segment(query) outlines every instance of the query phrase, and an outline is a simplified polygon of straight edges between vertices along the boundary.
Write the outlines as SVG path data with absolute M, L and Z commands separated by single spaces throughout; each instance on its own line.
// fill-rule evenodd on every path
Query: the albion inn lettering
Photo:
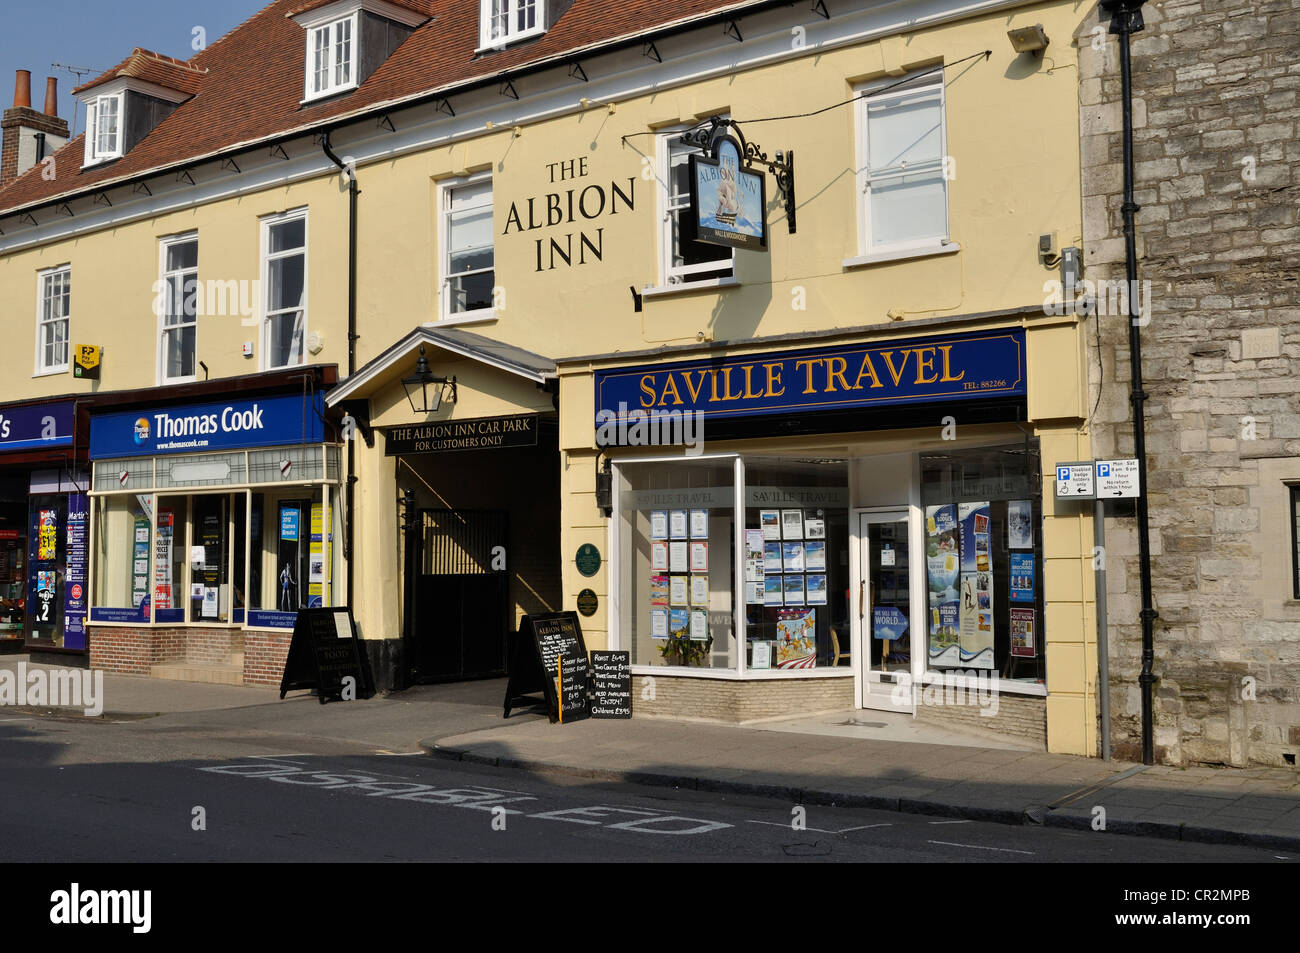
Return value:
M 635 177 L 628 177 L 626 191 L 617 182 L 611 182 L 607 190 L 603 185 L 594 184 L 549 193 L 541 197 L 529 197 L 523 205 L 511 203 L 503 234 L 546 229 L 595 219 L 607 212 L 611 215 L 617 214 L 621 204 L 627 211 L 634 211 Z M 535 238 L 535 271 L 554 270 L 558 263 L 568 266 L 586 264 L 589 257 L 598 261 L 603 259 L 603 227 L 593 231 L 577 230 L 569 230 L 561 237 Z M 552 184 L 586 177 L 588 173 L 586 156 L 546 165 Z

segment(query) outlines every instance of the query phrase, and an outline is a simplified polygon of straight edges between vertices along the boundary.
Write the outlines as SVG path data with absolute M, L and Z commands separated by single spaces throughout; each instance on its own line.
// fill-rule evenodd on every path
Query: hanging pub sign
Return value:
M 754 171 L 742 162 L 743 150 L 736 139 L 726 134 L 714 138 L 711 158 L 692 154 L 690 158 L 691 220 L 696 225 L 696 241 L 749 250 L 767 250 L 767 240 L 765 219 L 766 199 L 764 173 Z

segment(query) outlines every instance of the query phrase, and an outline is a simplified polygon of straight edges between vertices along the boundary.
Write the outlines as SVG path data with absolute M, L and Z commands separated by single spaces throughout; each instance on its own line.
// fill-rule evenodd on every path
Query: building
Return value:
M 57 353 L 30 371 L 22 348 L 0 356 L 25 401 L 75 395 L 86 421 L 90 472 L 90 662 L 125 671 L 205 662 L 251 682 L 276 682 L 293 610 L 314 600 L 352 605 L 380 684 L 500 674 L 509 633 L 524 613 L 580 607 L 588 645 L 630 651 L 641 711 L 741 720 L 854 706 L 910 710 L 1033 739 L 1058 752 L 1098 751 L 1091 515 L 1054 503 L 1053 462 L 1090 458 L 1087 324 L 1072 301 L 1050 296 L 1061 250 L 1082 245 L 1077 7 L 1063 3 L 618 2 L 280 1 L 185 63 L 142 51 L 80 89 L 94 131 L 55 153 L 56 177 L 29 171 L 0 192 L 0 310 L 29 315 L 34 291 L 73 289 L 63 309 L 18 322 L 38 335 L 64 320 L 63 341 L 105 345 L 99 384 L 69 380 Z M 996 716 L 911 691 L 937 670 L 955 687 L 997 688 Z M 714 206 L 692 219 L 689 181 L 697 170 Z M 168 292 L 197 286 L 203 305 Z M 709 243 L 728 232 L 746 248 Z
M 1151 547 L 1156 619 L 1155 755 L 1166 763 L 1293 764 L 1300 749 L 1300 533 L 1295 500 L 1300 496 L 1300 396 L 1295 372 L 1300 350 L 1300 300 L 1295 279 L 1300 246 L 1297 218 L 1297 79 L 1294 70 L 1296 4 L 1242 3 L 1227 5 L 1182 0 L 1144 6 L 1145 29 L 1133 37 L 1134 134 L 1144 349 Z M 1079 29 L 1084 235 L 1088 273 L 1104 294 L 1124 282 L 1119 81 L 1113 38 L 1096 50 L 1090 40 L 1099 25 L 1095 13 Z M 1140 751 L 1140 635 L 1135 523 L 1128 515 L 1108 520 L 1106 540 L 1114 746 L 1119 757 Z M 1126 309 L 1103 309 L 1089 363 L 1090 405 L 1095 405 L 1094 453 L 1099 458 L 1131 455 L 1133 447 Z

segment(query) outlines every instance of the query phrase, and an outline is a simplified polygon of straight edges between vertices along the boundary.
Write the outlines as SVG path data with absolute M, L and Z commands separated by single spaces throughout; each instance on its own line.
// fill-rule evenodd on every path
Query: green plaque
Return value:
M 600 553 L 594 544 L 586 543 L 579 547 L 576 556 L 576 564 L 579 571 L 584 577 L 592 577 L 598 572 L 602 562 Z
M 594 591 L 588 588 L 581 591 L 577 598 L 577 607 L 579 612 L 585 617 L 590 617 L 596 613 L 598 606 L 598 598 Z

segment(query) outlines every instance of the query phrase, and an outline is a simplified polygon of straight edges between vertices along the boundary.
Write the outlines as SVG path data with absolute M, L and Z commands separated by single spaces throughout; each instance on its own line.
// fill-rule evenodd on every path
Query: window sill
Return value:
M 845 270 L 849 269 L 883 263 L 916 259 L 950 254 L 960 251 L 961 245 L 953 240 L 943 244 L 939 244 L 891 250 L 879 251 L 856 257 L 843 259 L 842 266 Z
M 486 53 L 500 51 L 516 43 L 543 35 L 545 31 L 545 27 L 537 27 L 530 30 L 511 34 L 494 42 L 480 45 L 474 51 L 476 56 Z
M 64 365 L 60 367 L 38 370 L 33 373 L 32 378 L 38 378 L 51 376 L 68 373 L 69 369 L 69 365 Z
M 640 292 L 641 298 L 653 298 L 669 296 L 693 292 L 712 291 L 740 286 L 741 282 L 733 277 L 655 286 L 645 288 Z
M 495 322 L 498 316 L 493 308 L 482 312 L 472 312 L 452 317 L 448 317 L 425 323 L 425 327 L 441 327 L 482 324 Z
M 307 95 L 300 101 L 300 107 L 310 105 L 348 93 L 352 92 L 359 88 L 359 84 L 355 82 L 351 84 Z

